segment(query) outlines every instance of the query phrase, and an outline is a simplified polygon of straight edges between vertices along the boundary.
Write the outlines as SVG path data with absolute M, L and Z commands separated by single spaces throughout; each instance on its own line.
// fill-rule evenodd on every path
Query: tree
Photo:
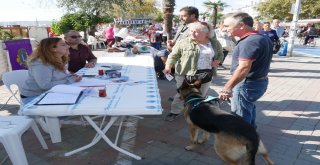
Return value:
M 125 19 L 127 19 L 138 16 L 139 17 L 144 17 L 144 16 L 149 14 L 150 13 L 155 13 L 156 9 L 155 4 L 156 6 L 156 0 L 57 0 L 59 8 L 60 7 L 62 7 L 67 9 L 67 11 L 74 12 L 79 11 L 84 12 L 88 14 L 92 14 L 98 16 L 103 16 L 108 15 L 112 16 L 121 17 Z
M 210 13 L 208 12 L 203 12 L 198 15 L 202 16 L 202 18 L 205 22 L 207 19 L 208 18 L 210 18 Z
M 172 39 L 173 38 L 172 33 L 173 19 L 174 15 L 173 15 L 175 3 L 175 0 L 163 0 L 163 16 L 165 27 L 165 31 L 166 31 L 168 35 L 168 39 Z
M 291 21 L 293 16 L 290 12 L 291 8 L 291 5 L 294 4 L 295 0 L 280 0 L 282 1 L 276 0 L 267 0 L 269 1 L 262 2 L 256 6 L 256 9 L 259 13 L 259 18 L 261 18 L 265 20 L 279 19 L 285 21 Z M 301 3 L 301 8 L 299 16 L 300 19 L 304 19 L 317 18 L 320 16 L 320 0 L 302 0 Z
M 221 0 L 216 0 L 218 1 L 213 2 L 209 0 L 205 2 L 204 3 L 204 4 L 208 9 L 212 11 L 213 19 L 213 27 L 216 28 L 217 21 L 218 17 L 218 10 L 223 10 L 225 6 L 226 7 L 228 6 L 225 2 L 221 2 Z
M 85 40 L 87 37 L 86 33 L 88 29 L 88 28 L 101 22 L 106 23 L 113 21 L 112 18 L 105 16 L 107 17 L 99 17 L 95 15 L 85 14 L 87 13 L 81 12 L 78 12 L 74 13 L 68 13 L 62 16 L 61 20 L 57 22 L 53 22 L 52 25 L 52 31 L 57 34 L 63 34 L 69 31 L 69 30 L 84 31 L 85 33 Z

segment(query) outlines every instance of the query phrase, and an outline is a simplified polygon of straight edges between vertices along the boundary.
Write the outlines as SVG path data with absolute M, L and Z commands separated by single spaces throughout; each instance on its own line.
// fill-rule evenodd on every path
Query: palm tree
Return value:
M 168 35 L 168 39 L 172 39 L 173 38 L 172 33 L 173 19 L 174 15 L 173 15 L 175 3 L 175 0 L 163 0 L 163 16 L 165 27 L 165 29 Z
M 213 2 L 209 0 L 205 2 L 204 1 L 204 5 L 210 10 L 212 10 L 213 20 L 213 27 L 215 28 L 217 23 L 218 15 L 218 10 L 223 10 L 223 8 L 228 6 L 225 2 L 221 2 L 221 0 L 217 0 L 214 2 Z
M 210 18 L 210 13 L 208 12 L 203 12 L 198 15 L 202 16 L 203 21 L 206 21 L 207 18 Z

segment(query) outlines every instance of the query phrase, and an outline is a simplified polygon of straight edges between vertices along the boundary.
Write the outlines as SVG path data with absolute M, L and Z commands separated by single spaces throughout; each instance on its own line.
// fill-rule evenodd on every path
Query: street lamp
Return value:
M 288 56 L 291 57 L 292 57 L 294 43 L 294 39 L 295 39 L 297 23 L 299 18 L 299 14 L 300 10 L 301 0 L 296 0 L 294 8 L 293 17 L 293 19 L 291 23 L 289 35 L 288 48 Z

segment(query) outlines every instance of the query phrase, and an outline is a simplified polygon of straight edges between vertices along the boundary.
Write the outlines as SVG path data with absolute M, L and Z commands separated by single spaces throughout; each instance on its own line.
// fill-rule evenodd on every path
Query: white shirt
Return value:
M 114 36 L 120 37 L 124 39 L 129 35 L 129 32 L 127 28 L 121 28 L 120 31 Z
M 200 53 L 199 58 L 197 64 L 197 70 L 210 69 L 212 69 L 212 59 L 214 58 L 215 54 L 214 49 L 213 51 L 212 46 L 210 42 L 208 44 L 202 45 L 204 44 L 199 44 L 200 49 Z

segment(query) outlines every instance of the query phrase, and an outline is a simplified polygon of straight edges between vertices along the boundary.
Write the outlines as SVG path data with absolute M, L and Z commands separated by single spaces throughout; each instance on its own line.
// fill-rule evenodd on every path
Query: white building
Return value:
M 239 12 L 239 11 L 248 13 L 248 14 L 254 18 L 258 16 L 258 12 L 255 8 L 258 4 L 262 2 L 266 1 L 268 0 L 252 0 L 250 3 L 243 7 L 238 8 L 234 9 L 234 8 L 229 11 L 230 12 Z

